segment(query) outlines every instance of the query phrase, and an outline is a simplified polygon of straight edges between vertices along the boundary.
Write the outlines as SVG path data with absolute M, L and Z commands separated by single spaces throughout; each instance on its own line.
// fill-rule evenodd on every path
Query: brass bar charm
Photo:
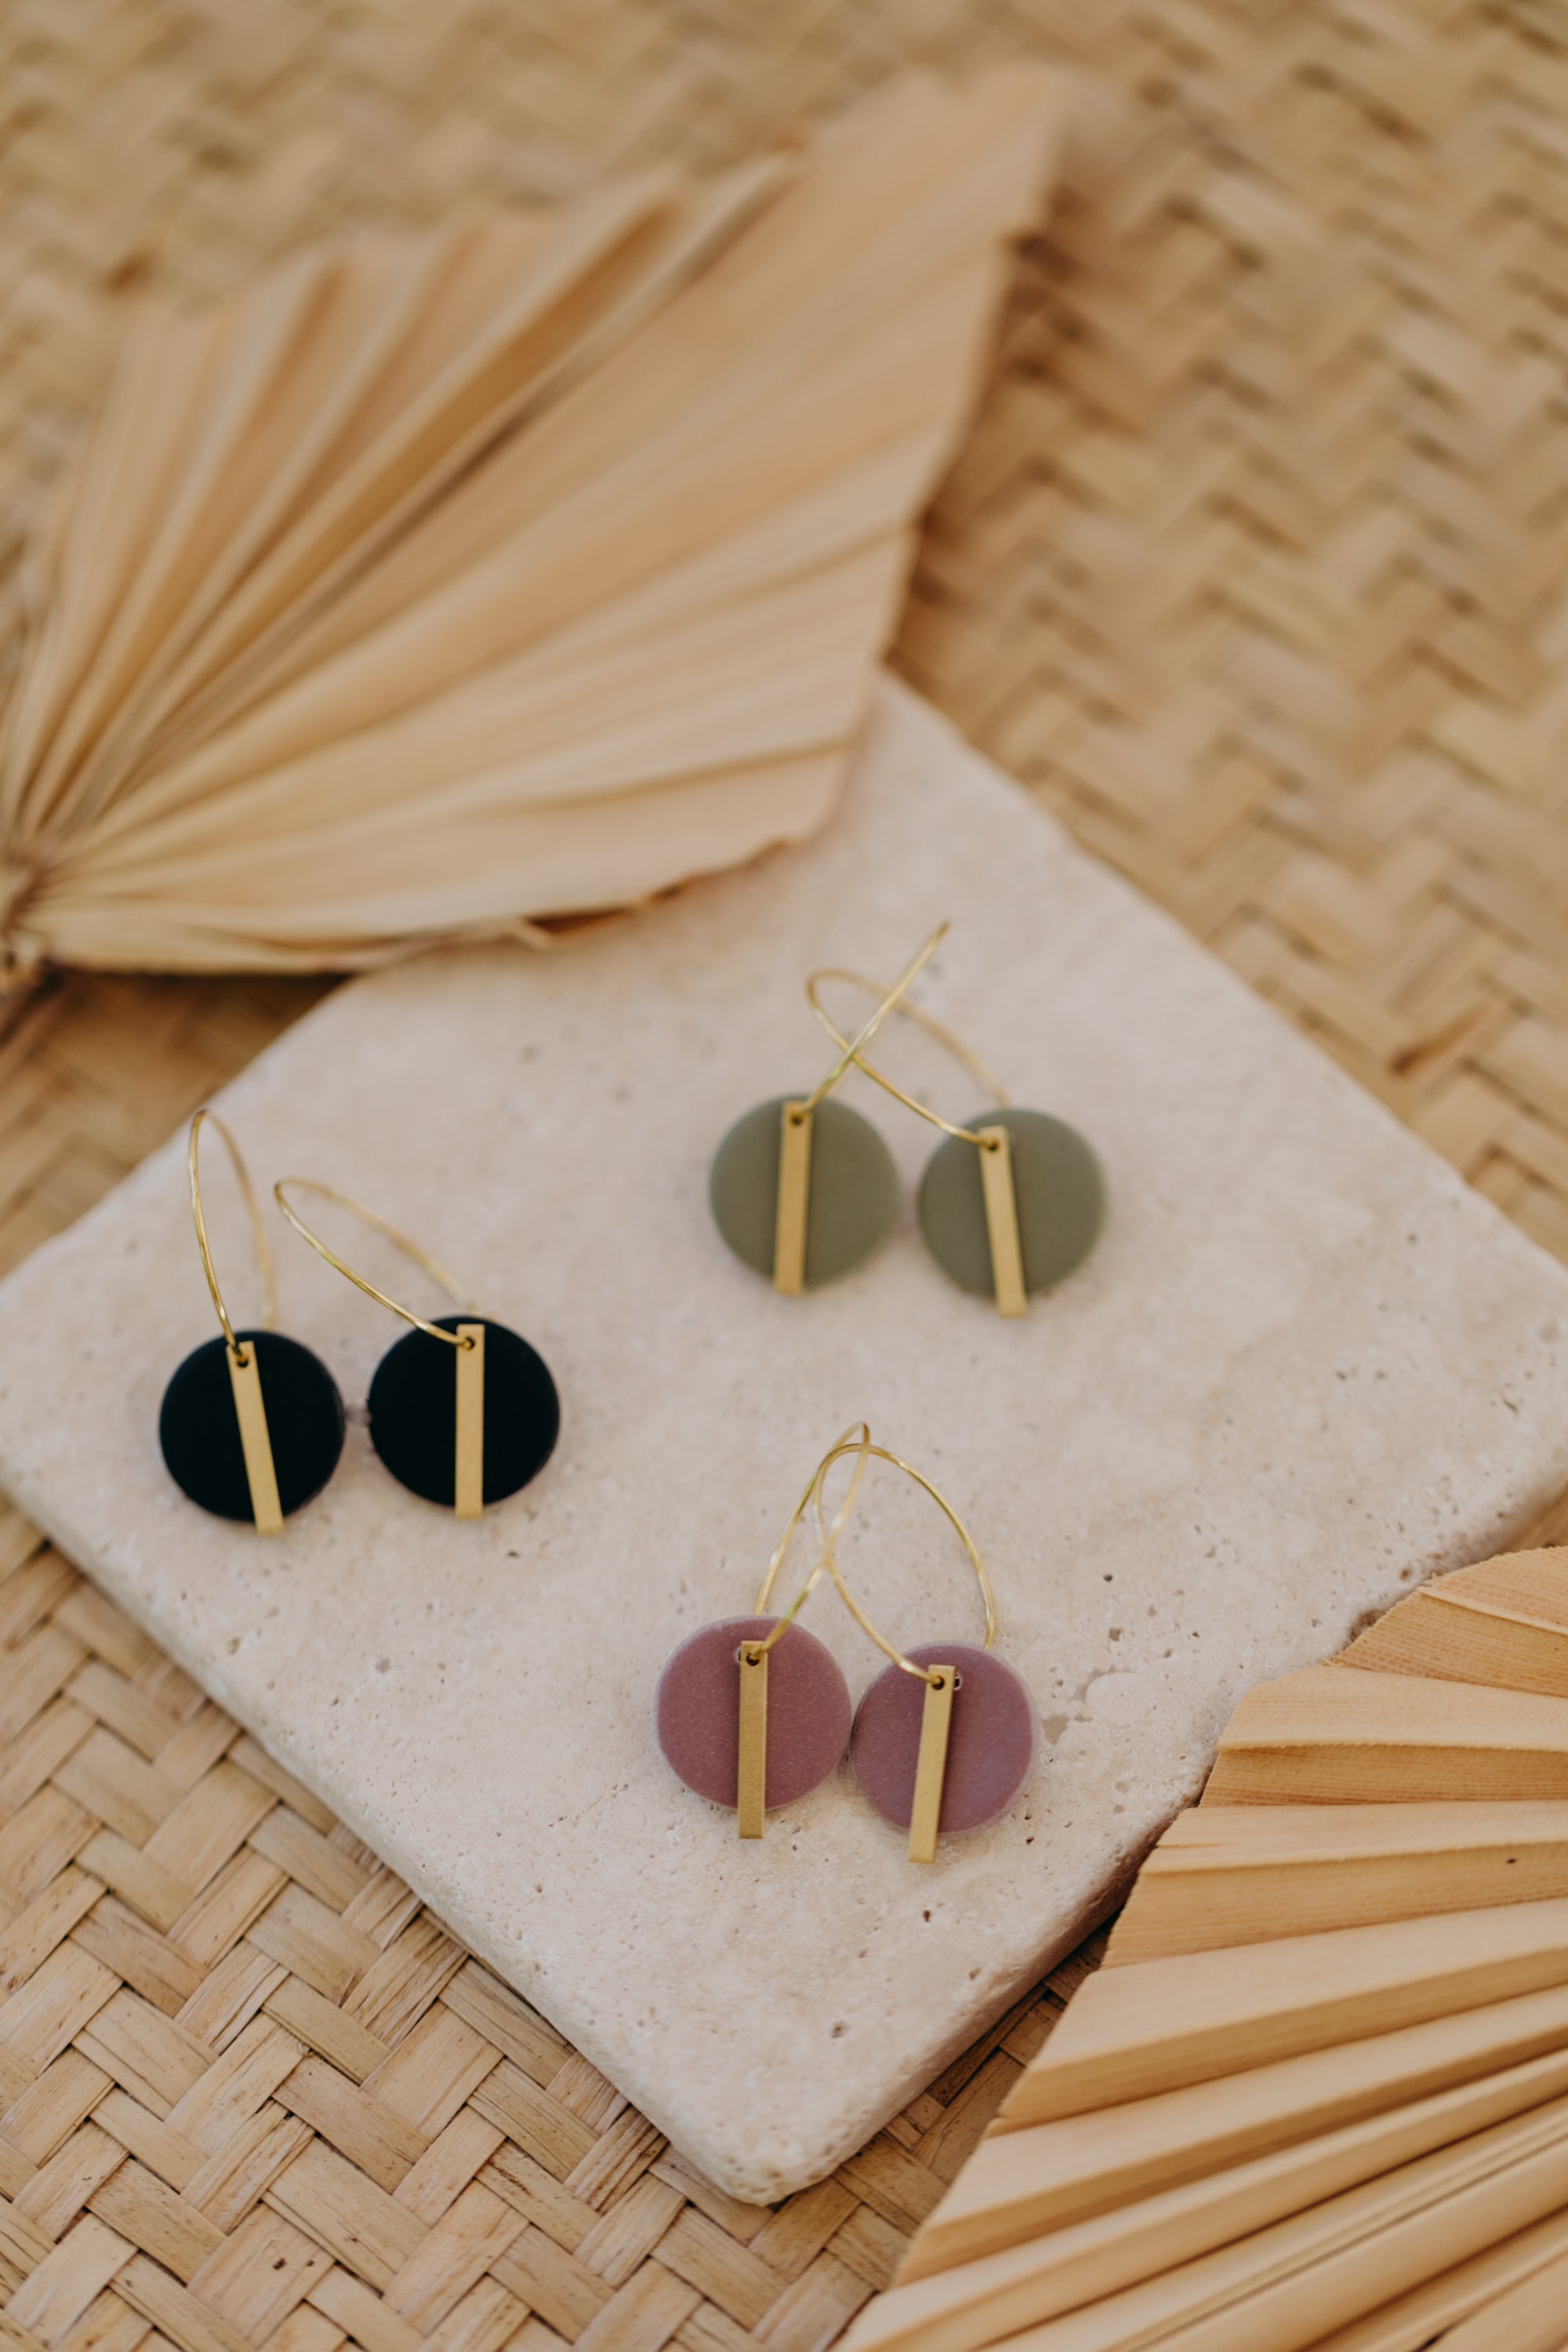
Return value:
M 256 1528 L 261 1534 L 281 1533 L 283 1518 L 254 1341 L 246 1340 L 226 1349 Z
M 795 1296 L 804 1290 L 814 1112 L 802 1101 L 785 1101 L 782 1110 L 773 1274 L 774 1286 L 781 1294 Z
M 1005 1126 L 994 1125 L 979 1129 L 981 1171 L 996 1305 L 1000 1314 L 1007 1318 L 1024 1316 L 1027 1306 L 1011 1160 L 1010 1134 Z
M 938 1664 L 926 1669 L 931 1677 L 926 1684 L 907 1855 L 911 1862 L 932 1864 L 935 1859 L 956 1675 L 952 1666 Z
M 742 1643 L 739 1658 L 740 1688 L 737 1802 L 737 1832 L 742 1839 L 761 1839 L 765 1832 L 768 1651 L 750 1649 Z
M 483 1510 L 484 1460 L 483 1456 L 485 1329 L 483 1323 L 463 1322 L 457 1327 L 460 1344 L 457 1350 L 455 1508 L 458 1518 L 479 1519 Z

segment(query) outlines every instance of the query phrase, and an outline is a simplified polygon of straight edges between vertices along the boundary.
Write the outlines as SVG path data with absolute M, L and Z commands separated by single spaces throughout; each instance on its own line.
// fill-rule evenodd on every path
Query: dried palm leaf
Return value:
M 617 907 L 810 833 L 826 817 L 905 584 L 915 523 L 963 429 L 1016 236 L 1038 206 L 1054 110 L 1052 84 L 1031 68 L 955 91 L 923 75 L 898 79 L 800 155 L 768 160 L 707 187 L 649 176 L 537 217 L 473 215 L 419 242 L 369 238 L 302 257 L 240 299 L 187 317 L 160 308 L 142 318 L 35 561 L 32 625 L 0 740 L 0 939 L 13 976 L 48 963 L 168 970 L 351 969 L 437 939 L 518 929 L 530 918 Z
M 1434 1581 L 1360 1635 L 1336 1661 L 1254 1689 L 1229 1720 L 1201 1804 L 1178 1817 L 1145 1863 L 1098 1973 L 1085 1980 L 911 2247 L 900 2280 L 859 2315 L 845 2352 L 1405 2352 L 1568 2340 L 1568 1548 L 1504 1555 Z

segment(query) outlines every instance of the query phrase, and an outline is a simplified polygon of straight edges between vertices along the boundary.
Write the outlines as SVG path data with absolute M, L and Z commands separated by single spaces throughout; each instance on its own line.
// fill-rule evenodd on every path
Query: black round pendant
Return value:
M 455 1505 L 457 1350 L 423 1331 L 412 1330 L 384 1356 L 370 1384 L 368 1406 L 372 1441 L 386 1469 L 413 1493 L 450 1509 Z M 470 1314 L 437 1318 L 440 1328 L 455 1332 L 461 1322 L 482 1321 L 484 1326 L 483 1501 L 487 1504 L 502 1499 L 526 1486 L 548 1462 L 560 1433 L 560 1402 L 552 1374 L 533 1347 L 507 1327 Z
M 160 1445 L 169 1472 L 188 1497 L 214 1516 L 254 1525 L 254 1516 L 227 1360 L 227 1342 L 218 1336 L 195 1349 L 178 1366 L 163 1394 L 159 1424 Z M 305 1346 L 273 1331 L 246 1330 L 236 1336 L 254 1348 L 281 1508 L 285 1516 L 298 1510 L 322 1490 L 336 1466 L 344 1443 L 344 1409 L 339 1391 L 326 1366 Z

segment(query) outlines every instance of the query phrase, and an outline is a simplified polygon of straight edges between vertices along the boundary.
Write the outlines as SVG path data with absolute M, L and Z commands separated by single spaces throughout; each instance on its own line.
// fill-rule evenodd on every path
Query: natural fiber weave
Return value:
M 0 0 L 0 554 L 15 550 L 100 378 L 121 292 L 144 281 L 223 290 L 279 253 L 353 222 L 420 224 L 465 191 L 551 196 L 657 155 L 721 164 L 800 116 L 833 110 L 914 55 L 956 68 L 1026 50 L 1086 68 L 1079 151 L 1047 239 L 1026 257 L 991 399 L 930 529 L 899 659 L 971 735 L 1284 1009 L 1558 1255 L 1568 1252 L 1568 700 L 1554 675 L 1567 647 L 1568 44 L 1560 14 L 1523 0 L 1487 8 L 1356 0 L 1241 11 L 1216 0 L 576 0 L 338 1 Z M 471 2284 L 448 2318 L 331 2284 L 295 2308 L 244 2298 L 272 2258 L 238 2249 L 231 2317 L 179 2276 L 207 2239 L 156 2179 L 153 2138 L 97 2187 L 111 2135 L 157 2107 L 146 2078 L 56 2112 L 47 2226 L 68 2230 L 75 2179 L 90 2203 L 84 2250 L 149 2237 L 133 2276 L 160 2275 L 157 2336 L 200 2352 L 276 2339 L 281 2352 L 409 2352 L 422 2331 L 458 2352 L 542 2328 L 643 2352 L 711 2352 L 747 2330 L 793 2352 L 826 2342 L 936 2196 L 1055 2012 L 1047 1994 L 839 2176 L 765 2221 L 651 2165 L 604 2211 L 531 2176 L 542 2212 L 522 2245 L 583 2301 Z M 0 1265 L 69 1222 L 315 994 L 310 985 L 70 981 L 20 1009 L 0 1050 Z M 0 1584 L 6 1638 L 0 1877 L 11 1903 L 64 1926 L 101 1795 L 50 1738 L 167 1739 L 157 1784 L 226 1782 L 204 1711 L 171 1669 L 47 1557 Z M 335 2279 L 376 2258 L 345 2234 L 387 2218 L 375 2166 L 412 2145 L 339 2067 L 342 2206 L 315 2192 L 289 2228 L 340 2231 Z M 319 1847 L 298 1801 L 238 1832 L 259 1859 L 285 1922 L 346 1907 L 370 1862 L 336 1831 Z M 0 2046 L 111 2073 L 13 1925 Z M 46 1970 L 89 1960 L 162 2012 L 84 1914 Z M 575 2131 L 614 2135 L 605 2098 L 577 2065 L 552 2097 Z M 182 1889 L 209 1877 L 210 1836 L 148 1824 Z M 436 1967 L 382 2039 L 451 2033 Z M 495 2130 L 458 2063 L 432 2091 L 458 2100 L 457 2147 Z M 65 2284 L 32 2334 L 88 2352 Z M 74 1824 L 16 1885 L 48 1809 Z M 211 2225 L 258 2247 L 278 2207 L 235 2229 L 227 2208 Z M 21 2271 L 41 2249 L 3 2224 L 0 2254 Z M 111 2288 L 104 2306 L 129 2347 L 141 2322 Z M 134 1964 L 162 1960 L 170 1935 L 139 1929 Z M 362 1999 L 334 1983 L 314 2020 Z M 439 2272 L 466 2207 L 426 2258 Z
M 752 2338 L 774 2352 L 817 2352 L 879 2286 L 1047 2032 L 1081 1967 L 1059 1970 L 835 2178 L 771 2210 L 742 2205 L 686 2171 L 658 2133 L 539 2017 L 463 1951 L 413 1895 L 58 1555 L 0 1506 L 0 2339 L 18 2352 L 333 2351 L 347 2339 L 371 2352 L 546 2352 L 565 2341 L 590 2352 L 741 2352 Z
M 1135 877 L 1560 1255 L 1568 1250 L 1568 700 L 1556 677 L 1568 640 L 1568 422 L 1560 395 L 1568 315 L 1568 40 L 1560 14 L 1526 1 L 1435 10 L 1416 0 L 1306 0 L 1288 10 L 1039 0 L 710 0 L 697 5 L 347 0 L 327 12 L 307 0 L 5 0 L 0 10 L 0 554 L 15 551 L 65 445 L 98 392 L 122 291 L 144 282 L 226 289 L 279 253 L 354 222 L 425 223 L 466 191 L 550 196 L 658 155 L 718 165 L 795 120 L 838 107 L 912 55 L 956 68 L 1035 52 L 1086 68 L 1076 161 L 1047 239 L 1026 259 L 990 404 L 935 516 L 899 658 L 987 752 L 1037 786 L 1083 839 Z M 77 1212 L 84 1192 L 33 1139 L 0 1148 L 0 1198 L 41 1184 L 32 1233 Z M 73 995 L 96 1024 L 138 996 Z

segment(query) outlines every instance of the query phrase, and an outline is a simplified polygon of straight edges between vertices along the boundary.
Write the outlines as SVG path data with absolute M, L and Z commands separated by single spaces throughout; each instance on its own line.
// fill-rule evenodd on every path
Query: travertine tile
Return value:
M 1199 1784 L 1215 1732 L 1247 1684 L 1324 1656 L 1416 1577 L 1498 1549 L 1568 1477 L 1568 1277 L 1150 906 L 1092 863 L 907 692 L 886 689 L 842 815 L 822 841 L 540 955 L 508 947 L 432 959 L 343 989 L 261 1057 L 225 1098 L 259 1179 L 300 1171 L 344 1186 L 417 1234 L 546 1354 L 563 1392 L 563 1442 L 537 1486 L 468 1528 L 408 1496 L 384 1474 L 357 1427 L 328 1493 L 270 1542 L 203 1518 L 168 1485 L 155 1445 L 158 1398 L 174 1362 L 212 1329 L 175 1140 L 0 1292 L 0 1476 L 67 1550 L 717 2182 L 769 2198 L 819 2175 L 890 2116 L 1100 1912 L 1159 1824 Z M 743 1610 L 800 1483 L 826 1443 L 858 1414 L 944 1485 L 987 1552 L 1002 1604 L 1001 1648 L 1038 1693 L 1047 1759 L 1014 1814 L 919 1871 L 842 1775 L 749 1845 L 667 1774 L 649 1736 L 652 1688 L 667 1651 L 705 1619 Z M 706 1162 L 738 1112 L 826 1066 L 799 983 L 814 962 L 891 971 L 941 915 L 955 924 L 924 993 L 1027 1102 L 1073 1119 L 1103 1154 L 1114 1205 L 1097 1256 L 1016 1327 L 949 1287 L 904 1222 L 884 1255 L 834 1291 L 786 1302 L 728 1257 L 707 1220 Z M 845 1548 L 877 1615 L 905 1643 L 974 1633 L 976 1607 L 938 1515 L 890 1482 L 870 1487 Z M 353 1401 L 398 1328 L 279 1229 L 284 1327 L 321 1351 Z M 215 1153 L 211 1191 L 221 1264 L 237 1309 L 252 1313 L 242 1228 Z M 811 1612 L 859 1691 L 880 1661 L 824 1595 Z M 965 1115 L 964 1081 L 902 1034 L 888 1058 Z M 933 1139 L 857 1079 L 912 1182 Z M 405 1279 L 367 1242 L 365 1269 Z

